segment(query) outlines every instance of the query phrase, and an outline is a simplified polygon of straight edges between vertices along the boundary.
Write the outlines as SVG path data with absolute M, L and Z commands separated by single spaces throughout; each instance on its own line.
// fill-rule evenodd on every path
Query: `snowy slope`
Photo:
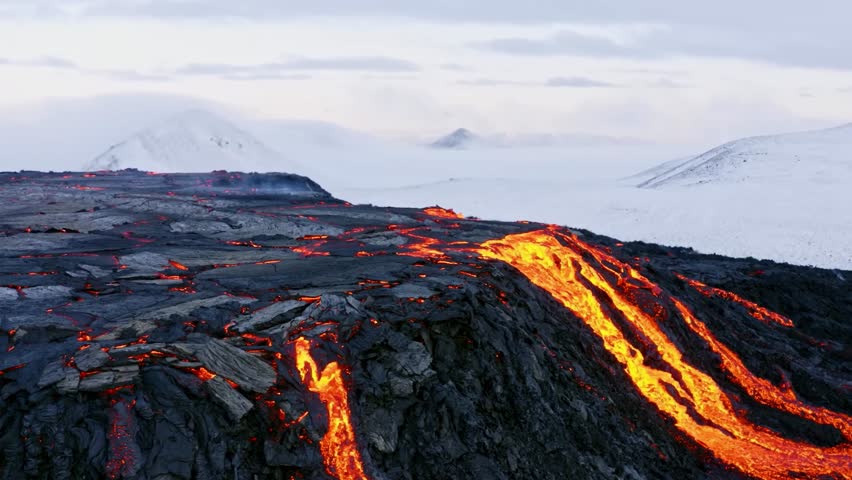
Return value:
M 623 178 L 622 180 L 626 183 L 632 182 L 633 186 L 640 182 L 644 182 L 663 174 L 692 159 L 695 157 L 689 156 L 674 159 L 655 166 Z
M 126 168 L 136 168 L 167 172 L 182 171 L 208 171 L 220 169 L 251 171 L 257 165 L 264 165 L 271 169 L 283 172 L 293 172 L 299 169 L 298 164 L 287 160 L 279 153 L 267 147 L 251 135 L 211 113 L 201 110 L 190 110 L 171 117 L 161 123 L 148 128 L 113 146 L 86 165 L 85 170 L 116 170 Z
M 665 164 L 660 166 L 660 172 L 639 184 L 640 188 L 654 188 L 703 184 L 750 184 L 761 183 L 776 184 L 780 182 L 852 185 L 852 124 L 830 129 L 787 134 L 746 138 L 725 144 L 684 162 L 675 165 Z

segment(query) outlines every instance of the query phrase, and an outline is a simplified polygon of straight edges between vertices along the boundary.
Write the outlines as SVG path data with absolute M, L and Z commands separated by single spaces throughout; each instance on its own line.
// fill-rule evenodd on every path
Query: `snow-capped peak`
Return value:
M 114 170 L 126 168 L 134 168 L 167 172 L 172 171 L 253 170 L 260 165 L 279 165 L 278 171 L 295 171 L 297 167 L 296 163 L 285 161 L 281 154 L 267 147 L 251 135 L 212 113 L 202 110 L 188 110 L 168 118 L 161 123 L 150 127 L 111 147 L 86 166 L 86 170 Z
M 459 128 L 449 134 L 440 138 L 430 145 L 436 148 L 441 148 L 458 149 L 467 147 L 472 142 L 476 139 L 476 136 L 470 131 L 464 128 Z

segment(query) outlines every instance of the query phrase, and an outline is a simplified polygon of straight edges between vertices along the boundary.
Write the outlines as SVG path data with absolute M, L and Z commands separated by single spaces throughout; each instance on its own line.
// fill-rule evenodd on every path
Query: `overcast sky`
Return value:
M 135 92 L 198 97 L 229 105 L 258 117 L 315 119 L 383 135 L 427 135 L 461 127 L 487 133 L 593 133 L 679 143 L 712 143 L 720 139 L 852 122 L 852 29 L 848 28 L 852 4 L 846 0 L 718 0 L 710 3 L 667 0 L 429 0 L 334 0 L 312 1 L 265 0 L 0 0 L 0 115 L 5 107 L 60 97 L 84 97 Z

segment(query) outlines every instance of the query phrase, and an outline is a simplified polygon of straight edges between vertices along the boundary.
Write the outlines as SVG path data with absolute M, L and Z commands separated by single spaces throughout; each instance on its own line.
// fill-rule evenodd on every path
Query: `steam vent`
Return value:
M 113 173 L 0 174 L 0 479 L 339 479 L 852 479 L 852 273 L 696 254 L 691 250 L 617 241 L 588 232 L 538 224 L 482 221 L 439 208 L 413 209 L 358 206 L 337 200 L 308 178 L 283 174 L 158 174 L 127 170 Z

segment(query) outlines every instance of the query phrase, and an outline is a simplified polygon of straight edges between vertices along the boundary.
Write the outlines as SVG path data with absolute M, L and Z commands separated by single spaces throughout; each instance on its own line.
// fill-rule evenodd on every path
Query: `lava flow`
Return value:
M 352 424 L 347 391 L 343 378 L 343 370 L 337 362 L 328 363 L 321 372 L 310 352 L 310 341 L 302 336 L 295 341 L 296 363 L 302 381 L 310 391 L 318 394 L 328 413 L 328 430 L 320 442 L 320 448 L 328 474 L 340 480 L 364 480 L 368 478 L 358 449 Z
M 735 294 L 724 290 L 709 286 L 696 280 L 688 278 L 679 274 L 675 274 L 678 278 L 684 281 L 697 290 L 703 295 L 709 297 L 720 297 L 739 304 L 746 308 L 750 315 L 755 318 L 766 323 L 773 322 L 786 327 L 793 327 L 794 325 L 791 319 L 762 307 Z
M 458 213 L 451 209 L 446 209 L 439 207 L 431 207 L 423 210 L 425 214 L 435 217 L 450 219 L 465 219 L 464 215 Z
M 641 394 L 664 414 L 673 418 L 677 427 L 723 462 L 755 477 L 766 479 L 777 479 L 805 476 L 810 478 L 839 476 L 844 479 L 852 475 L 852 447 L 847 416 L 807 405 L 799 401 L 791 389 L 780 389 L 752 374 L 733 353 L 712 336 L 705 326 L 675 298 L 669 298 L 691 329 L 699 334 L 723 359 L 723 367 L 758 402 L 796 414 L 813 421 L 835 426 L 846 436 L 847 442 L 834 447 L 820 447 L 804 442 L 790 440 L 766 428 L 752 423 L 743 412 L 735 408 L 727 394 L 711 376 L 688 363 L 683 354 L 658 324 L 658 320 L 634 303 L 624 291 L 638 281 L 645 289 L 655 285 L 631 267 L 578 239 L 552 230 L 541 230 L 508 236 L 483 243 L 478 251 L 482 257 L 501 260 L 515 267 L 533 283 L 544 289 L 585 322 L 601 339 L 605 348 L 616 358 Z M 665 366 L 658 369 L 646 362 L 641 346 L 630 341 L 637 336 L 652 342 Z M 587 259 L 584 253 L 596 260 L 600 268 L 619 276 L 616 287 Z M 662 301 L 667 298 L 658 287 L 651 292 Z M 618 312 L 625 322 L 626 327 L 613 316 Z

